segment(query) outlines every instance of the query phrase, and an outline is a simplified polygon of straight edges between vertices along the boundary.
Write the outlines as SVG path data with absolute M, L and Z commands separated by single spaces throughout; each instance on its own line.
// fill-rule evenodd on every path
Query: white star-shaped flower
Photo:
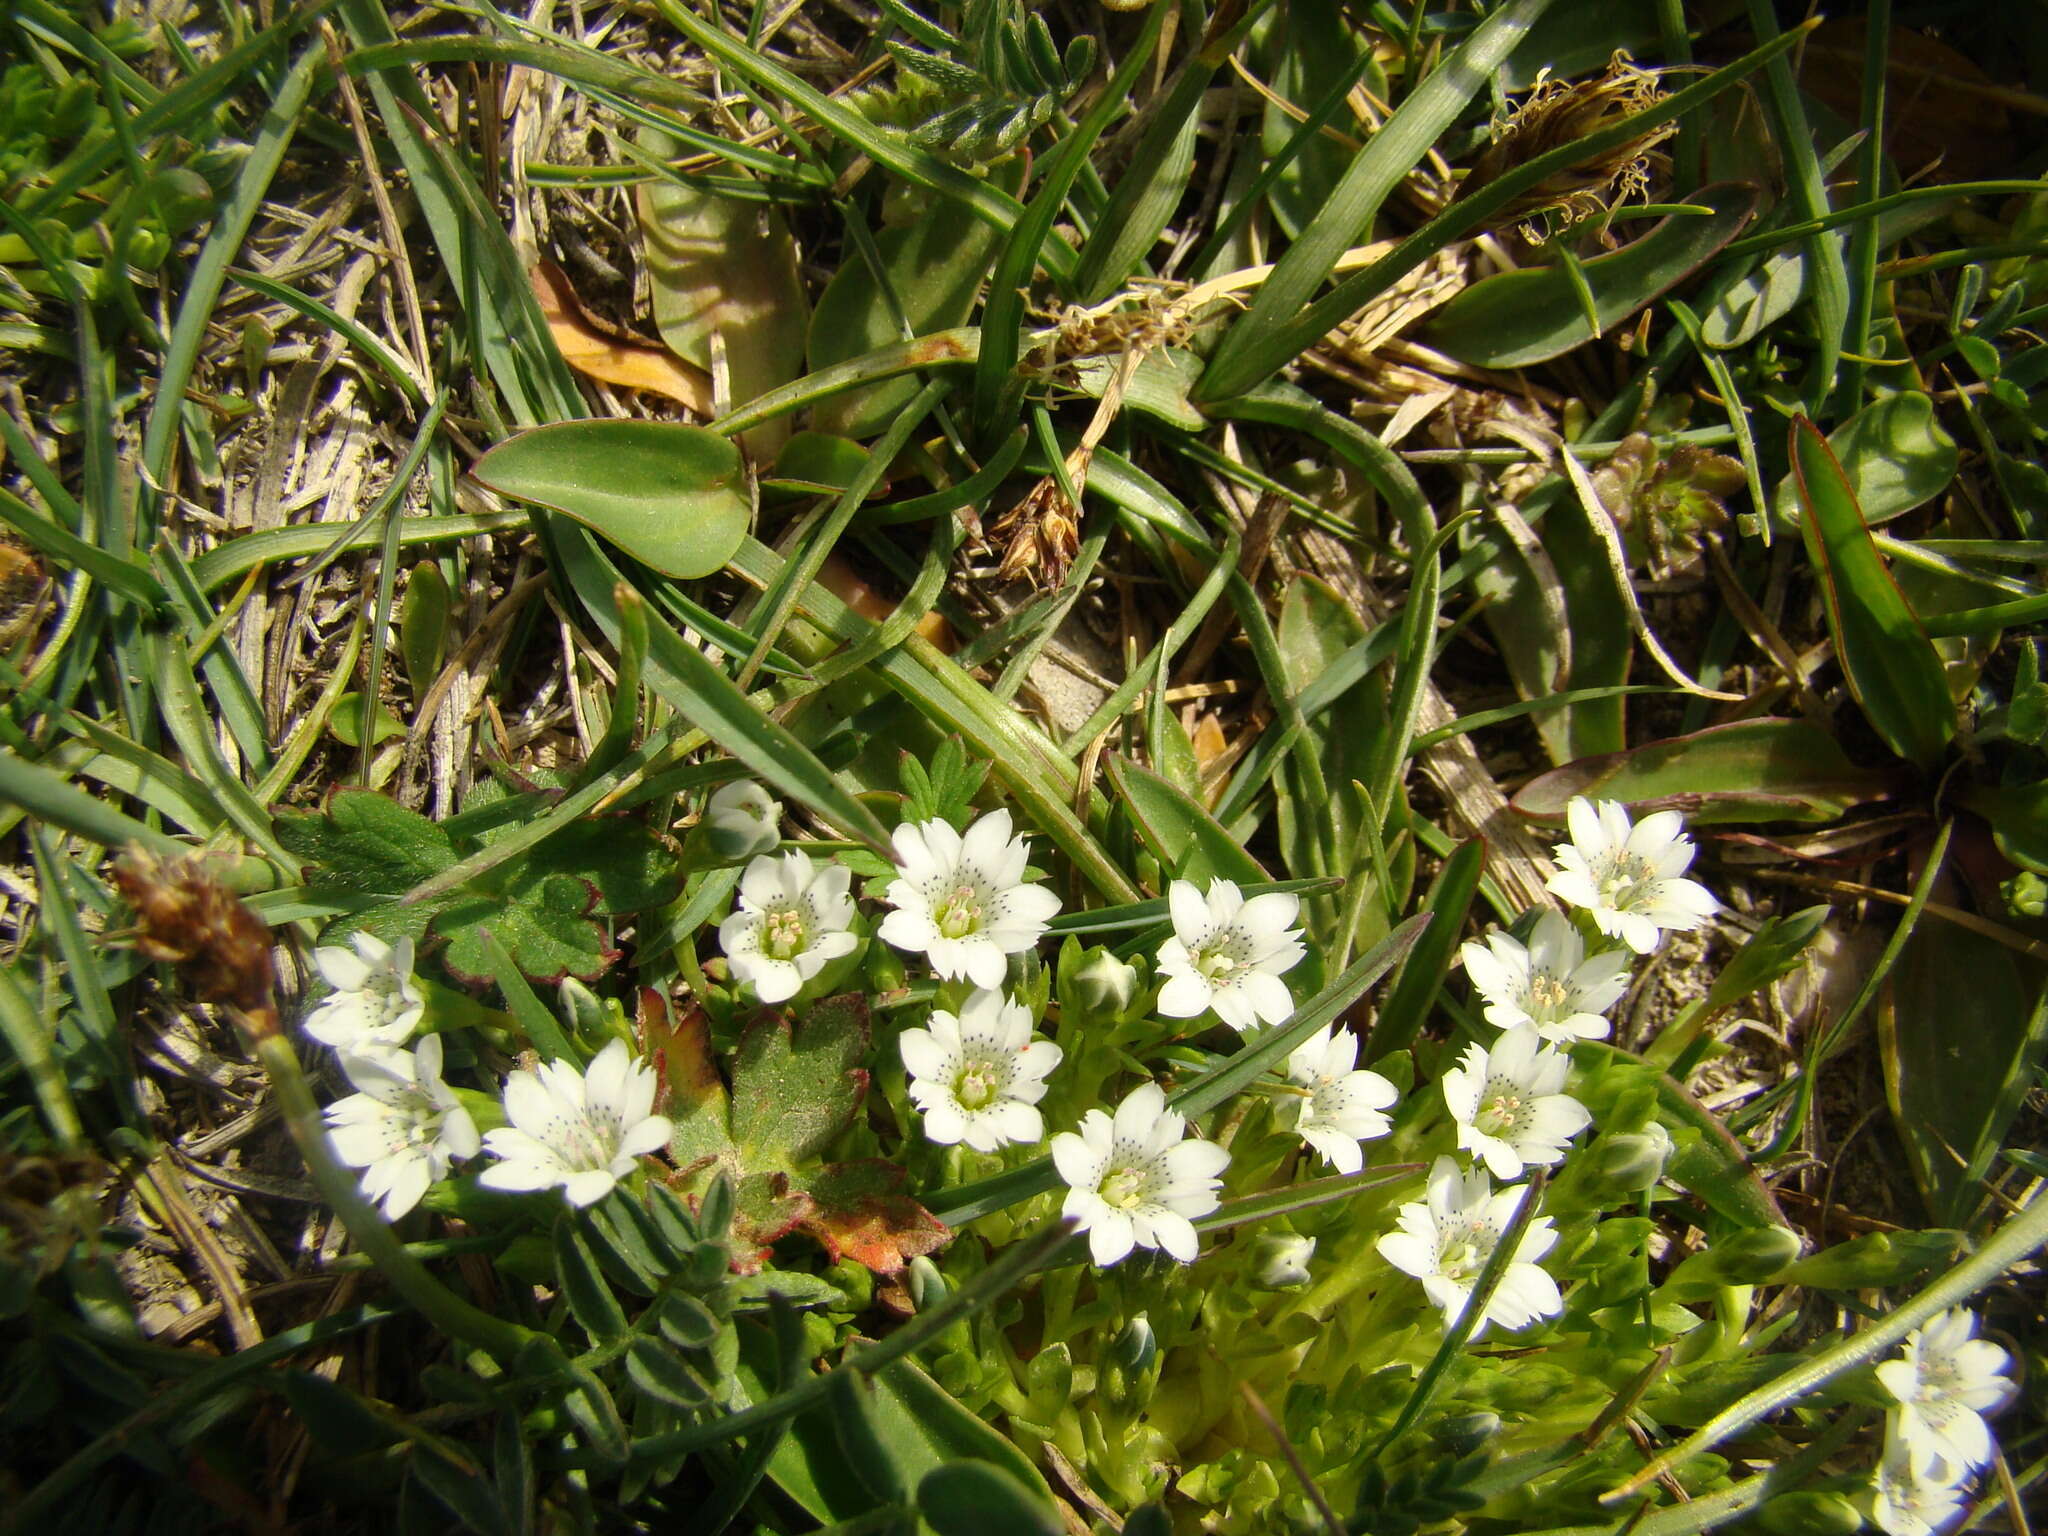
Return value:
M 1137 1245 L 1161 1249 L 1185 1264 L 1197 1257 L 1198 1241 L 1191 1219 L 1216 1210 L 1220 1177 L 1230 1160 L 1227 1149 L 1199 1138 L 1184 1140 L 1185 1118 L 1166 1109 L 1164 1092 L 1149 1082 L 1132 1091 L 1112 1116 L 1097 1108 L 1086 1112 L 1077 1131 L 1054 1135 L 1050 1149 L 1059 1174 L 1069 1187 L 1062 1210 L 1088 1232 L 1093 1263 L 1103 1267 L 1120 1261 Z
M 429 1034 L 414 1051 L 375 1047 L 361 1054 L 343 1051 L 339 1060 L 357 1092 L 336 1101 L 325 1110 L 330 1142 L 342 1163 L 365 1170 L 361 1182 L 364 1195 L 380 1205 L 387 1219 L 395 1221 L 415 1207 L 430 1185 L 447 1176 L 453 1159 L 475 1156 L 481 1143 L 473 1120 L 442 1079 L 443 1047 L 440 1035 Z
M 351 935 L 352 949 L 333 946 L 316 949 L 313 958 L 320 973 L 336 989 L 309 1012 L 303 1024 L 308 1035 L 323 1044 L 341 1050 L 402 1046 L 412 1036 L 422 1016 L 425 1003 L 413 977 L 414 945 L 410 936 L 389 944 L 364 931 Z
M 1992 1439 L 1983 1415 L 2003 1403 L 2014 1389 L 2005 1373 L 2007 1353 L 1997 1344 L 1975 1338 L 1977 1319 L 1967 1308 L 1955 1308 L 1940 1314 L 1906 1337 L 1901 1357 L 1878 1365 L 1877 1378 L 1898 1402 L 1898 1433 L 1921 1470 L 1938 1461 L 1960 1468 L 1982 1466 L 1992 1458 Z
M 1961 1482 L 1965 1469 L 1937 1459 L 1916 1467 L 1916 1457 L 1900 1431 L 1898 1414 L 1887 1416 L 1884 1451 L 1869 1493 L 1869 1511 L 1872 1522 L 1888 1536 L 1937 1536 L 1964 1512 L 1966 1501 Z
M 967 979 L 980 989 L 995 990 L 1003 984 L 1009 955 L 1031 951 L 1061 904 L 1054 892 L 1024 881 L 1028 850 L 1023 837 L 1013 837 L 1009 811 L 1001 809 L 979 818 L 963 835 L 942 819 L 899 826 L 892 835 L 901 875 L 890 884 L 885 898 L 894 906 L 877 930 L 884 940 L 901 949 L 924 952 L 939 977 Z
M 1487 1005 L 1483 1012 L 1489 1022 L 1504 1029 L 1527 1024 L 1549 1042 L 1603 1039 L 1612 1031 L 1605 1013 L 1626 991 L 1629 954 L 1611 950 L 1586 959 L 1582 937 L 1566 916 L 1546 910 L 1538 919 L 1527 946 L 1502 931 L 1488 934 L 1485 945 L 1467 941 L 1461 951 L 1467 973 Z
M 1443 1094 L 1459 1126 L 1458 1147 L 1484 1159 L 1494 1175 L 1506 1180 L 1520 1176 L 1525 1167 L 1560 1162 L 1569 1141 L 1592 1122 L 1587 1109 L 1563 1091 L 1570 1060 L 1553 1046 L 1544 1045 L 1534 1029 L 1525 1026 L 1505 1031 L 1490 1051 L 1476 1044 L 1467 1047 L 1460 1066 L 1442 1073 Z
M 1239 1032 L 1285 1021 L 1295 1009 L 1292 995 L 1281 977 L 1306 954 L 1299 930 L 1291 926 L 1299 912 L 1299 897 L 1291 893 L 1270 892 L 1245 900 L 1237 883 L 1217 877 L 1203 896 L 1190 881 L 1176 880 L 1169 885 L 1168 904 L 1176 933 L 1160 947 L 1158 970 L 1167 980 L 1158 1002 L 1159 1013 L 1171 1018 L 1192 1018 L 1209 1008 Z
M 1443 1312 L 1447 1329 L 1456 1323 L 1468 1307 L 1476 1281 L 1526 1194 L 1520 1187 L 1495 1194 L 1484 1169 L 1461 1175 L 1456 1159 L 1442 1155 L 1435 1160 L 1427 1180 L 1427 1200 L 1403 1205 L 1396 1215 L 1400 1230 L 1380 1237 L 1375 1247 L 1391 1264 L 1420 1280 L 1431 1302 Z M 1550 1217 L 1540 1215 L 1529 1223 L 1470 1338 L 1476 1339 L 1490 1322 L 1514 1330 L 1562 1311 L 1562 1298 L 1554 1279 L 1536 1262 L 1554 1246 L 1557 1236 Z
M 1656 947 L 1661 930 L 1693 930 L 1719 910 L 1719 903 L 1701 884 L 1682 877 L 1694 858 L 1695 846 L 1683 833 L 1683 819 L 1674 811 L 1655 812 L 1633 827 L 1622 803 L 1573 798 L 1567 808 L 1571 841 L 1555 849 L 1560 871 L 1549 879 L 1547 888 L 1570 904 L 1586 909 L 1599 929 L 1644 955 Z
M 1033 1022 L 1029 1009 L 996 992 L 976 991 L 961 1007 L 958 1015 L 934 1009 L 925 1028 L 907 1029 L 900 1038 L 901 1056 L 912 1078 L 907 1092 L 922 1112 L 924 1133 L 933 1143 L 961 1143 L 988 1153 L 1006 1144 L 1034 1144 L 1045 1134 L 1038 1104 L 1047 1090 L 1046 1078 L 1064 1056 L 1058 1044 L 1032 1038 Z
M 650 1113 L 656 1089 L 655 1072 L 631 1056 L 623 1041 L 613 1039 L 591 1063 L 586 1077 L 565 1061 L 543 1062 L 536 1072 L 514 1070 L 505 1081 L 504 1103 L 509 1125 L 484 1134 L 483 1148 L 501 1161 L 484 1172 L 479 1183 L 491 1189 L 522 1192 L 560 1186 L 573 1206 L 588 1206 L 603 1198 L 636 1167 L 639 1158 L 664 1146 L 673 1132 L 669 1119 Z
M 1334 1031 L 1326 1025 L 1307 1038 L 1288 1058 L 1288 1079 L 1308 1092 L 1295 1127 L 1300 1137 L 1341 1174 L 1354 1174 L 1365 1166 L 1360 1142 L 1387 1135 L 1391 1122 L 1384 1112 L 1399 1099 L 1394 1083 L 1371 1070 L 1354 1070 L 1359 1039 L 1348 1030 Z
M 778 857 L 763 855 L 752 858 L 739 884 L 737 909 L 720 923 L 717 936 L 737 981 L 751 982 L 761 1003 L 778 1004 L 793 996 L 830 961 L 850 953 L 858 941 L 849 930 L 856 911 L 850 893 L 851 872 L 837 863 L 817 862 L 798 850 L 787 850 Z

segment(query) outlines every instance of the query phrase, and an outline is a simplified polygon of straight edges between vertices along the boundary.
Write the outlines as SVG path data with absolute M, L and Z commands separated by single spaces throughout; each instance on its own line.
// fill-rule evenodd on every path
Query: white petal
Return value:
M 571 1204 L 578 1207 L 586 1207 L 602 1199 L 616 1187 L 617 1179 L 608 1169 L 578 1171 L 569 1175 L 563 1182 L 564 1193 Z
M 1210 923 L 1209 904 L 1191 881 L 1175 880 L 1170 883 L 1167 895 L 1169 910 L 1174 926 L 1176 938 L 1184 948 L 1195 945 L 1207 934 Z
M 1104 1206 L 1089 1228 L 1090 1257 L 1097 1266 L 1104 1267 L 1115 1264 L 1129 1254 L 1135 1241 L 1132 1221 L 1128 1214 Z
M 1209 1008 L 1213 988 L 1207 982 L 1191 971 L 1172 975 L 1161 992 L 1156 1006 L 1159 1013 L 1170 1018 L 1193 1018 Z M 1162 970 L 1166 958 L 1162 954 Z

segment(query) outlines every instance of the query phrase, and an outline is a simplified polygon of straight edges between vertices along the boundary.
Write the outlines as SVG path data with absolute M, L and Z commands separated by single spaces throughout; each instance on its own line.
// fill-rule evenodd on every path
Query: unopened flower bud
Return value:
M 1863 1528 L 1863 1519 L 1850 1499 L 1838 1492 L 1819 1490 L 1803 1490 L 1777 1496 L 1764 1503 L 1757 1513 L 1756 1524 L 1763 1530 L 1778 1536 L 1851 1536 Z
M 1492 1439 L 1500 1430 L 1501 1420 L 1498 1414 L 1490 1411 L 1476 1411 L 1451 1418 L 1443 1422 L 1438 1431 L 1438 1440 L 1449 1455 L 1461 1457 L 1472 1453 Z
M 783 807 L 758 784 L 748 779 L 724 785 L 711 796 L 703 820 L 710 849 L 724 860 L 740 861 L 773 851 L 780 843 L 779 825 Z
M 907 1272 L 907 1287 L 913 1307 L 920 1313 L 928 1311 L 946 1299 L 952 1289 L 943 1274 L 928 1257 L 921 1255 L 912 1260 Z
M 1156 1336 L 1146 1316 L 1141 1313 L 1131 1319 L 1115 1338 L 1110 1349 L 1110 1360 L 1132 1375 L 1141 1373 L 1156 1359 L 1158 1351 Z
M 1136 967 L 1119 959 L 1106 948 L 1098 948 L 1089 952 L 1082 962 L 1067 979 L 1072 988 L 1075 1000 L 1092 1013 L 1112 1017 L 1120 1015 L 1129 1007 L 1136 993 L 1139 977 Z
M 1660 1179 L 1672 1150 L 1672 1139 L 1662 1125 L 1653 1121 L 1640 1132 L 1614 1134 L 1603 1138 L 1593 1149 L 1593 1173 L 1607 1186 L 1623 1192 L 1636 1192 L 1652 1188 Z
M 1287 1289 L 1305 1285 L 1310 1278 L 1309 1264 L 1317 1247 L 1317 1239 L 1293 1233 L 1276 1232 L 1259 1235 L 1252 1244 L 1252 1267 L 1255 1283 L 1264 1289 Z
M 1798 1234 L 1785 1227 L 1773 1225 L 1747 1229 L 1713 1245 L 1711 1252 L 1720 1273 L 1736 1283 L 1759 1284 L 1772 1280 L 1799 1257 L 1802 1243 Z

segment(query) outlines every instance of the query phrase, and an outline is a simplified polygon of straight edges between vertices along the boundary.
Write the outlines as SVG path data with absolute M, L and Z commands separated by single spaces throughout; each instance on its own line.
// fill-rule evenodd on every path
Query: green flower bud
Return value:
M 1144 1371 L 1156 1359 L 1158 1351 L 1156 1336 L 1145 1314 L 1139 1314 L 1130 1320 L 1112 1343 L 1110 1351 L 1110 1362 L 1134 1374 Z
M 1757 1512 L 1756 1523 L 1760 1528 L 1777 1536 L 1851 1536 L 1862 1528 L 1863 1520 L 1853 1503 L 1840 1492 L 1805 1490 L 1780 1495 L 1767 1501 Z
M 1104 947 L 1091 950 L 1067 979 L 1077 1002 L 1091 1013 L 1113 1018 L 1121 1015 L 1130 1005 L 1137 992 L 1139 974 L 1135 966 L 1120 960 Z
M 708 845 L 719 858 L 736 862 L 773 851 L 780 843 L 779 825 L 783 808 L 759 784 L 747 779 L 725 785 L 711 796 L 703 819 Z
M 1274 1232 L 1260 1235 L 1253 1242 L 1251 1252 L 1253 1276 L 1256 1284 L 1265 1289 L 1290 1289 L 1305 1285 L 1310 1279 L 1309 1265 L 1317 1246 L 1316 1239 L 1289 1232 Z
M 2001 884 L 2000 889 L 2010 913 L 2020 917 L 2039 918 L 2048 912 L 2048 882 L 2032 871 L 2022 871 L 2012 879 Z
M 1797 1233 L 1787 1228 L 1776 1225 L 1746 1229 L 1728 1239 L 1714 1243 L 1710 1252 L 1719 1273 L 1736 1284 L 1760 1284 L 1770 1282 L 1799 1257 L 1802 1243 Z
M 1476 1411 L 1446 1420 L 1438 1429 L 1438 1439 L 1445 1452 L 1453 1456 L 1462 1457 L 1479 1449 L 1497 1434 L 1501 1426 L 1500 1415 L 1489 1411 Z
M 939 1269 L 928 1257 L 921 1255 L 912 1260 L 907 1272 L 907 1287 L 913 1307 L 919 1312 L 926 1312 L 946 1299 L 951 1289 L 949 1283 Z
M 1601 1139 L 1592 1150 L 1592 1173 L 1606 1186 L 1624 1192 L 1637 1192 L 1651 1188 L 1659 1181 L 1672 1150 L 1672 1142 L 1668 1132 L 1653 1120 L 1641 1132 L 1611 1134 Z

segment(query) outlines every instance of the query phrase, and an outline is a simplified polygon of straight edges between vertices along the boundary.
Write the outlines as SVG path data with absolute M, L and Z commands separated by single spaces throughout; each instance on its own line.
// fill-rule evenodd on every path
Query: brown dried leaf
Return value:
M 679 402 L 702 417 L 714 414 L 710 375 L 683 361 L 663 347 L 601 325 L 583 308 L 565 274 L 553 263 L 543 261 L 530 274 L 535 295 L 563 359 L 575 370 L 607 384 L 646 391 Z

